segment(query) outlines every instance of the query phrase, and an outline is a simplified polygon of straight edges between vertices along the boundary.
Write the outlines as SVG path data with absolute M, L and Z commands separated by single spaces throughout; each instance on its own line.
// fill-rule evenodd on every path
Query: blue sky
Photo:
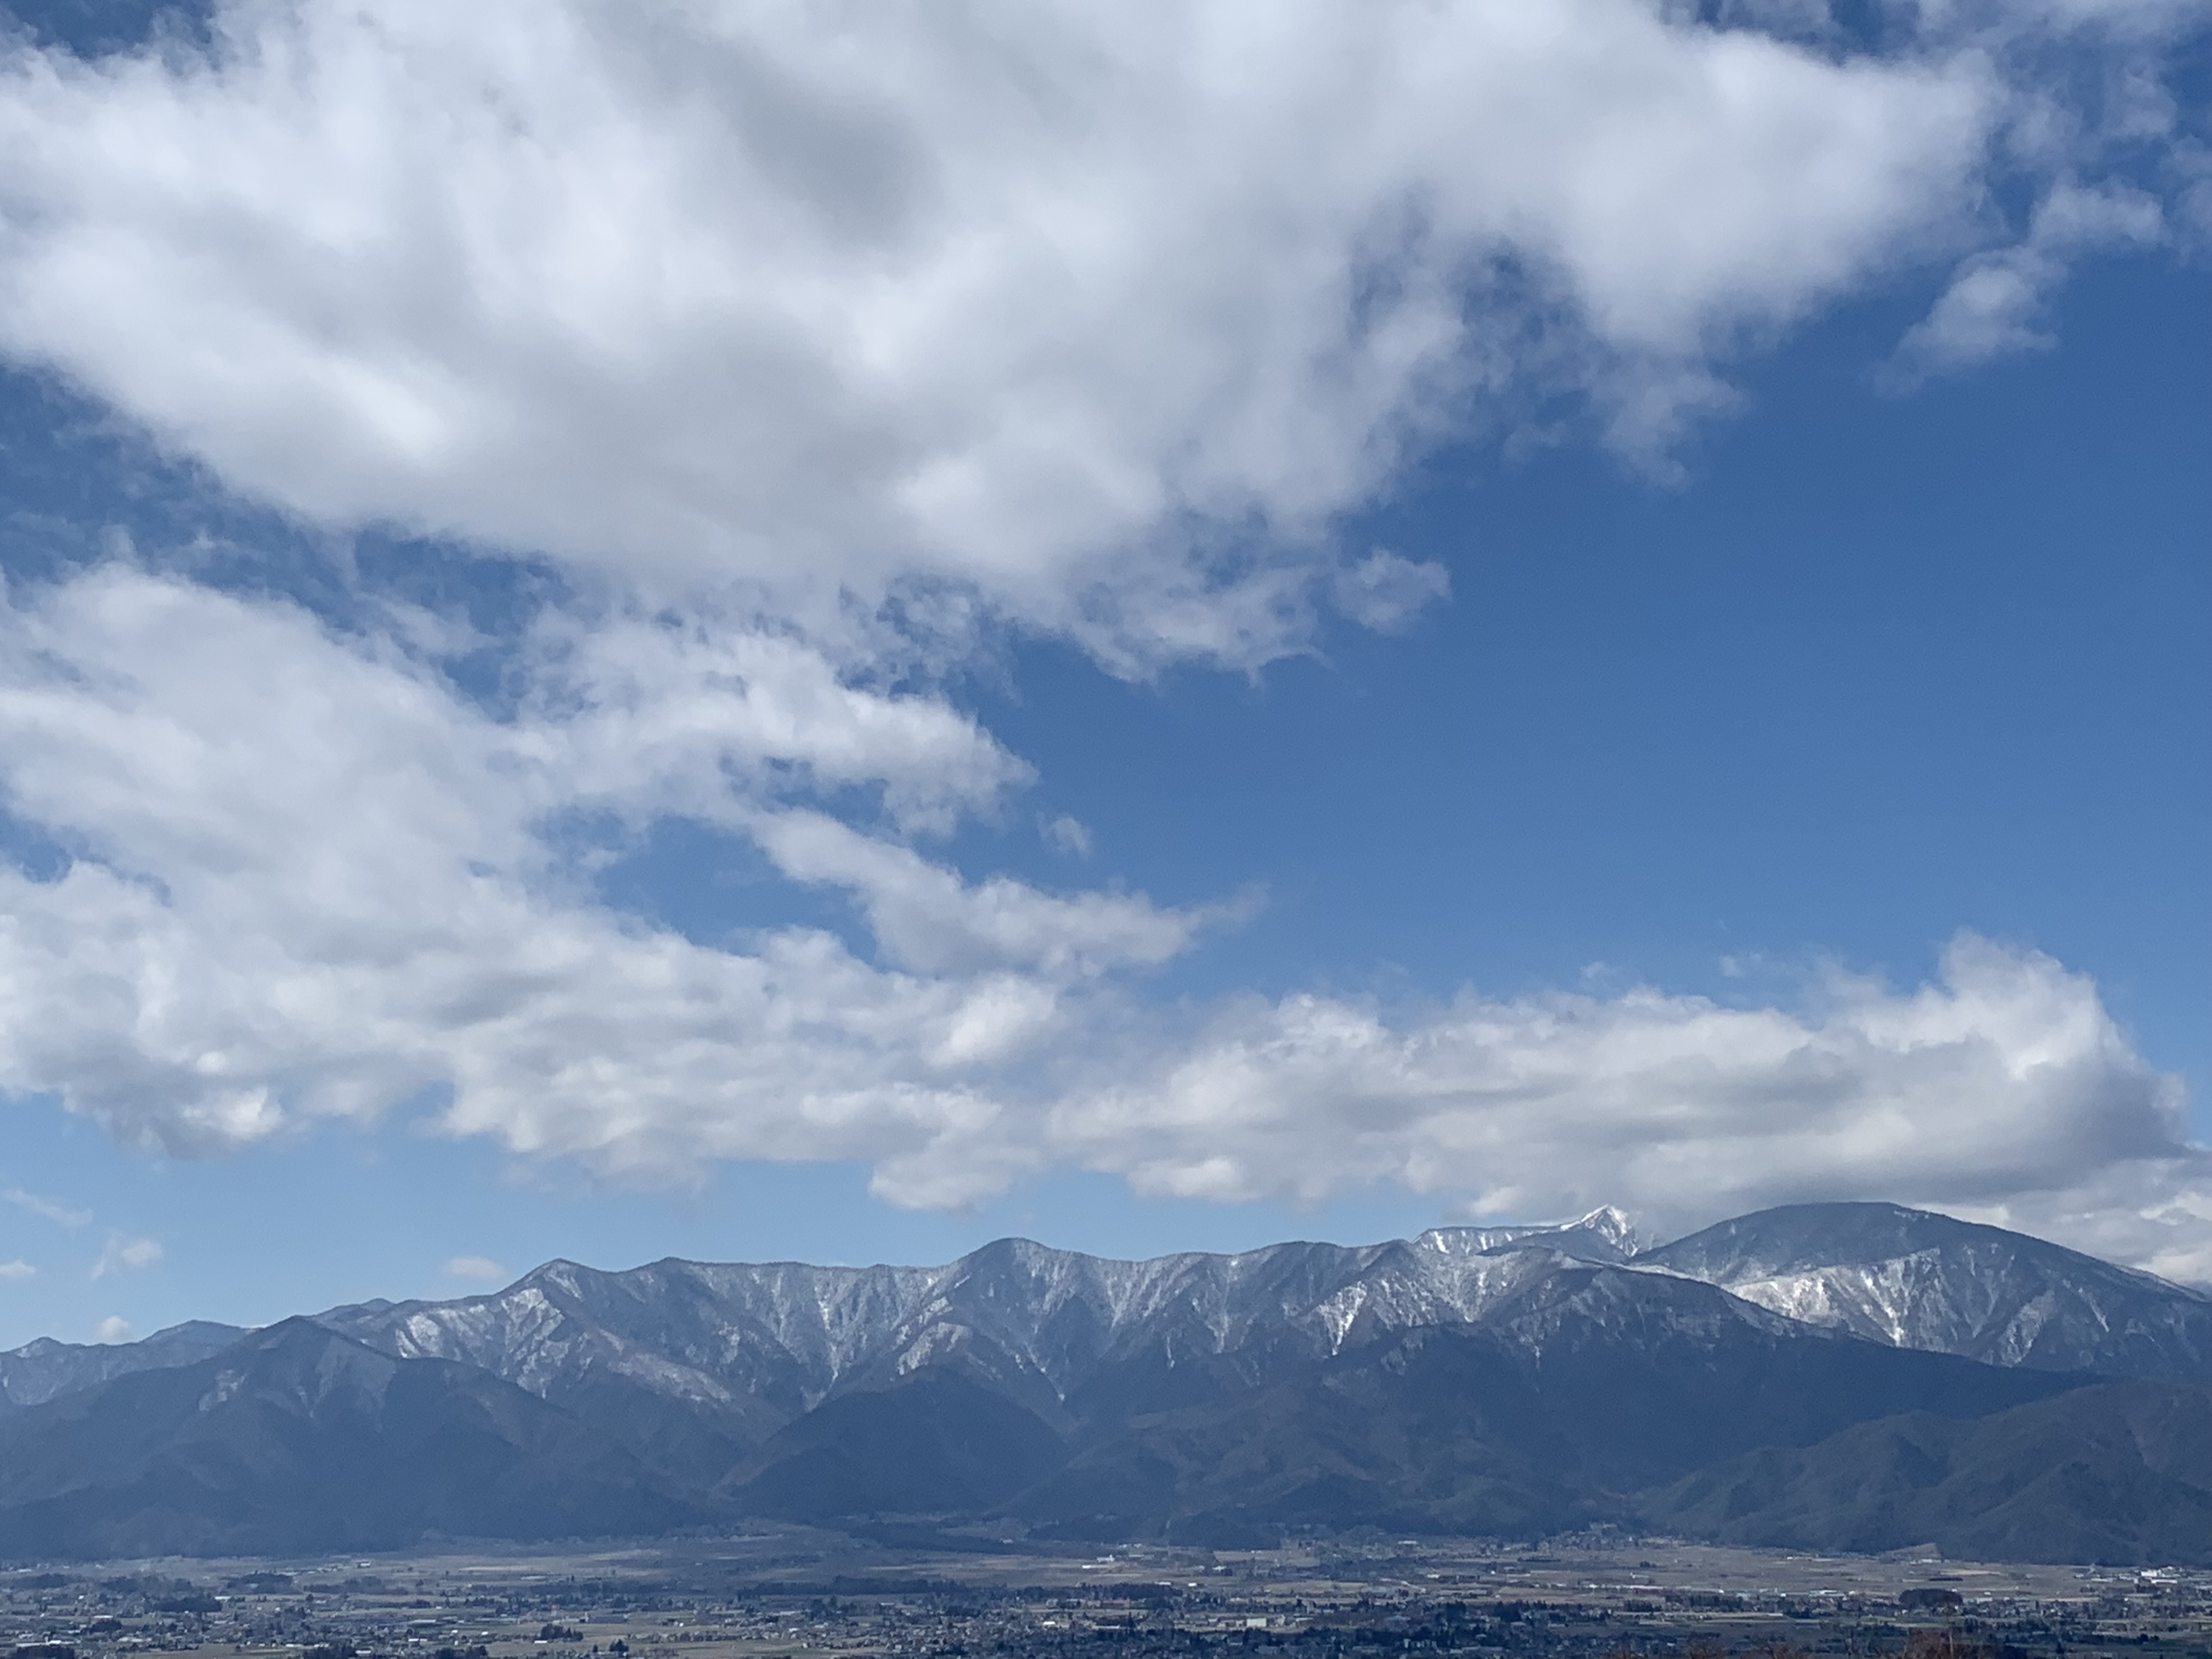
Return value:
M 858 58 L 792 18 L 632 30 L 583 9 L 490 7 L 459 33 L 404 5 L 379 40 L 307 0 L 138 50 L 139 13 L 72 13 L 90 67 L 33 32 L 7 62 L 1 471 L 0 782 L 6 787 L 0 1342 L 482 1288 L 544 1258 L 940 1259 L 1006 1231 L 1125 1255 L 1557 1214 L 1612 1200 L 1662 1234 L 1769 1201 L 1887 1197 L 2018 1224 L 2187 1278 L 2212 1278 L 2204 1099 L 2212 908 L 2206 860 L 2212 193 L 2200 20 L 2154 3 L 1973 10 L 1856 35 L 1802 8 L 1690 16 L 1592 0 L 1549 36 L 1484 6 L 1341 16 L 1224 6 L 1102 27 L 1079 10 L 886 33 Z

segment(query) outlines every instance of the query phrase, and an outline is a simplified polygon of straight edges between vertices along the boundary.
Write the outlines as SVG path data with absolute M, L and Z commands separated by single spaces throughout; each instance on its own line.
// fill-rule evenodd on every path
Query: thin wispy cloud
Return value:
M 1078 858 L 1088 857 L 1092 850 L 1092 837 L 1087 827 L 1073 817 L 1064 814 L 1040 821 L 1040 834 L 1047 844 L 1057 851 Z
M 5 1201 L 27 1212 L 73 1231 L 88 1224 L 94 1218 L 92 1211 L 67 1205 L 48 1197 L 19 1188 L 10 1188 L 0 1193 Z
M 2036 208 L 2022 241 L 1971 260 L 1961 268 L 1925 319 L 1906 331 L 1884 377 L 1891 390 L 1907 391 L 1931 375 L 1960 370 L 2014 352 L 2051 349 L 2057 342 L 2049 323 L 2052 304 L 2073 264 L 2087 253 L 2154 246 L 2169 236 L 2160 200 L 2143 191 L 2122 183 L 2088 188 L 2062 179 Z
M 158 1265 L 166 1257 L 165 1247 L 155 1238 L 114 1233 L 110 1235 L 101 1253 L 92 1266 L 89 1276 L 95 1280 L 116 1275 L 137 1272 Z

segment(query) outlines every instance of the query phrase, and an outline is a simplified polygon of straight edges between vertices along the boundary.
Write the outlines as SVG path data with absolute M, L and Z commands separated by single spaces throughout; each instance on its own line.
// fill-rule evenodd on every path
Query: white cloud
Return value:
M 1002 793 L 1027 783 L 1031 772 L 968 717 L 933 697 L 875 691 L 850 683 L 822 650 L 754 620 L 622 615 L 585 620 L 556 611 L 541 617 L 527 647 L 533 679 L 517 757 L 543 769 L 576 804 L 608 805 L 635 819 L 674 811 L 714 822 L 736 823 L 732 804 L 750 792 L 877 786 L 891 816 L 908 827 L 945 830 L 963 810 L 988 810 Z
M 73 1231 L 89 1224 L 94 1218 L 91 1211 L 68 1206 L 56 1200 L 18 1188 L 12 1188 L 0 1193 L 0 1198 L 27 1212 Z
M 752 831 L 780 870 L 796 882 L 842 885 L 859 896 L 875 935 L 890 958 L 902 967 L 928 972 L 1023 967 L 1056 977 L 1091 975 L 1121 965 L 1156 966 L 1184 951 L 1208 915 L 1159 909 L 1140 896 L 1088 892 L 1068 897 L 1048 896 L 1021 882 L 995 877 L 975 885 L 908 849 L 860 835 L 842 823 L 817 812 L 794 811 L 756 818 Z
M 820 931 L 773 929 L 719 950 L 610 912 L 543 827 L 582 799 L 626 805 L 676 799 L 660 767 L 574 763 L 598 706 L 526 695 L 514 719 L 494 720 L 389 646 L 333 635 L 296 609 L 113 568 L 17 598 L 0 613 L 0 763 L 13 809 L 82 853 L 53 880 L 0 875 L 0 1086 L 56 1092 L 122 1136 L 185 1152 L 218 1152 L 322 1115 L 373 1118 L 434 1085 L 451 1089 L 445 1127 L 640 1181 L 683 1182 L 714 1158 L 861 1159 L 894 1202 L 959 1206 L 1054 1164 L 1114 1171 L 1146 1192 L 1298 1200 L 1389 1182 L 1503 1215 L 1559 1214 L 1606 1200 L 1686 1221 L 1786 1198 L 1874 1193 L 1948 1206 L 2015 1205 L 2080 1235 L 2093 1208 L 2122 1254 L 2179 1261 L 2212 1240 L 2205 1155 L 2185 1143 L 2178 1087 L 2137 1056 L 2087 981 L 2044 957 L 1962 937 L 1935 984 L 1905 991 L 1832 975 L 1803 1007 L 1735 1007 L 1637 988 L 1399 1013 L 1317 995 L 1181 1012 L 1144 1008 L 1112 983 L 1185 951 L 1209 917 L 1113 891 L 1052 895 L 1000 876 L 976 882 L 724 766 L 678 779 L 693 804 L 751 835 L 788 878 L 849 891 L 873 933 L 877 960 Z M 159 1246 L 116 1236 L 99 1271 L 146 1265 Z M 663 730 L 654 694 L 636 696 L 624 718 Z M 711 695 L 679 673 L 672 699 Z
M 2057 90 L 2023 85 L 2024 33 L 2095 31 L 2140 54 L 2184 14 L 2154 3 L 1925 7 L 1892 58 L 1838 50 L 1832 19 L 1787 0 L 1746 14 L 1808 46 L 1630 0 L 839 10 L 550 3 L 229 0 L 205 60 L 180 47 L 90 65 L 13 48 L 0 61 L 0 354 L 55 368 L 236 487 L 324 526 L 380 521 L 558 561 L 576 594 L 538 616 L 504 662 L 513 706 L 488 713 L 439 671 L 445 619 L 398 612 L 343 638 L 295 608 L 113 565 L 0 604 L 0 781 L 9 811 L 71 853 L 52 879 L 0 871 L 0 1087 L 54 1091 L 125 1139 L 203 1154 L 450 1090 L 445 1127 L 640 1180 L 684 1181 L 712 1158 L 860 1158 L 897 1202 L 959 1205 L 1056 1163 L 1117 1171 L 1147 1191 L 1299 1197 L 1382 1180 L 1522 1214 L 1620 1200 L 1666 1214 L 1844 1191 L 2032 1210 L 2141 1258 L 2196 1260 L 2212 1210 L 2172 1093 L 2113 1027 L 2089 983 L 2039 957 L 1961 941 L 1936 985 L 1902 993 L 1839 978 L 1808 1008 L 1735 1009 L 1647 990 L 1385 1014 L 1328 997 L 1146 1012 L 1117 987 L 1241 914 L 963 873 L 914 842 L 1001 809 L 1030 769 L 931 686 L 1003 624 L 1061 631 L 1128 674 L 1181 657 L 1249 665 L 1302 645 L 1317 603 L 1390 629 L 1446 593 L 1446 573 L 1382 550 L 1347 561 L 1333 533 L 1434 445 L 1561 390 L 1586 396 L 1616 446 L 1655 463 L 1687 418 L 1728 405 L 1724 359 L 1905 259 L 1971 257 L 1899 361 L 1917 374 L 2036 342 L 2051 289 L 2081 252 L 2155 240 L 2165 210 L 2118 174 L 2085 185 L 2066 170 L 2093 141 Z M 592 886 L 599 862 L 671 814 L 751 838 L 787 878 L 849 894 L 873 945 L 787 927 L 713 948 L 606 908 Z M 2016 247 L 1973 216 L 2004 167 L 2034 180 L 2041 206 Z M 95 1275 L 158 1261 L 158 1243 L 114 1237 Z M 2154 65 L 2119 125 L 2154 137 Z
M 605 1170 L 683 1179 L 702 1157 L 878 1158 L 908 1150 L 999 1109 L 982 1083 L 1056 1025 L 1069 993 L 1108 968 L 1155 963 L 1183 948 L 1200 920 L 1122 894 L 1051 896 L 1001 878 L 973 885 L 911 852 L 773 797 L 728 751 L 759 746 L 753 682 L 656 669 L 627 678 L 616 720 L 671 740 L 600 742 L 610 719 L 588 677 L 571 676 L 504 723 L 462 702 L 433 671 L 377 641 L 339 641 L 296 609 L 110 568 L 0 609 L 0 759 L 12 808 L 83 854 L 54 880 L 0 872 L 0 1085 L 56 1091 L 123 1137 L 185 1153 L 220 1152 L 318 1116 L 371 1117 L 434 1084 L 453 1087 L 452 1127 L 499 1134 L 520 1152 L 577 1154 Z M 581 805 L 648 814 L 676 804 L 750 829 L 795 878 L 853 888 L 891 966 L 864 961 L 829 934 L 790 928 L 722 951 L 610 913 L 544 829 Z M 855 693 L 860 726 L 903 726 L 957 757 L 1000 753 L 938 704 Z M 854 724 L 842 718 L 771 735 L 791 754 Z M 653 639 L 688 663 L 688 642 L 641 633 L 628 649 Z M 980 762 L 965 775 L 993 786 L 1009 769 Z M 773 787 L 804 789 L 775 768 Z
M 21 1259 L 0 1260 L 0 1280 L 20 1281 L 35 1277 L 38 1271 L 35 1266 Z
M 2015 246 L 1978 257 L 1964 264 L 1925 319 L 1908 331 L 1899 345 L 1895 372 L 1905 388 L 1929 374 L 1970 366 L 2008 353 L 2047 348 L 2055 342 L 2047 327 L 2046 309 L 2073 261 L 2083 253 L 2111 248 L 2154 246 L 2164 235 L 2163 210 L 2156 199 L 2130 186 L 2116 183 L 2089 188 L 2063 178 L 2045 195 L 2033 214 L 2027 236 Z
M 139 1271 L 159 1264 L 165 1257 L 165 1249 L 159 1240 L 111 1232 L 102 1252 L 91 1268 L 90 1276 L 94 1280 L 120 1273 Z
M 1963 934 L 1948 947 L 1938 981 L 1906 992 L 1835 974 L 1805 1009 L 1740 1008 L 1642 988 L 1609 998 L 1561 995 L 1500 1003 L 1470 994 L 1428 1014 L 1392 1020 L 1367 1006 L 1308 995 L 1230 1008 L 1188 1048 L 1165 1053 L 1115 1087 L 1058 1105 L 1047 1131 L 1057 1155 L 1126 1176 L 1140 1191 L 1228 1200 L 1268 1196 L 1312 1200 L 1361 1182 L 1395 1182 L 1421 1192 L 1463 1195 L 1474 1214 L 1513 1217 L 1573 1213 L 1610 1200 L 1640 1212 L 1663 1231 L 1778 1202 L 1875 1194 L 1959 1210 L 2002 1205 L 2079 1237 L 2087 1211 L 2103 1217 L 2101 1242 L 2125 1258 L 2191 1249 L 2212 1261 L 2212 1208 L 2196 1224 L 2146 1218 L 2212 1186 L 2212 1156 L 2188 1143 L 2179 1084 L 2146 1065 L 2105 1010 L 2092 982 L 2047 958 Z
M 1334 578 L 1333 590 L 1335 604 L 1346 616 L 1378 632 L 1393 632 L 1401 629 L 1433 601 L 1443 599 L 1449 592 L 1449 574 L 1440 564 L 1412 562 L 1387 550 L 1376 549 L 1363 560 L 1339 569 Z
M 486 1255 L 455 1255 L 442 1265 L 441 1271 L 447 1276 L 472 1283 L 496 1285 L 506 1283 L 509 1276 L 505 1267 Z
M 1039 833 L 1046 843 L 1055 850 L 1074 857 L 1088 857 L 1092 850 L 1092 836 L 1087 827 L 1073 817 L 1064 814 L 1039 821 Z
M 101 1319 L 94 1328 L 94 1341 L 103 1344 L 118 1344 L 133 1340 L 134 1333 L 132 1326 L 118 1316 L 109 1316 Z
M 1465 400 L 1518 382 L 1595 386 L 1638 443 L 1713 393 L 1695 364 L 1741 331 L 1785 323 L 1933 236 L 1969 198 L 1999 98 L 1977 52 L 1838 60 L 1760 34 L 1669 23 L 1638 0 L 1265 4 L 840 11 L 792 4 L 730 9 L 402 0 L 369 14 L 335 0 L 222 4 L 210 59 L 170 49 L 94 65 L 17 51 L 0 102 L 0 349 L 62 370 L 246 489 L 324 521 L 387 520 L 566 559 L 669 592 L 742 579 L 817 620 L 841 584 L 866 597 L 908 577 L 969 581 L 1007 613 L 1076 633 L 1131 668 L 1172 654 L 1264 657 L 1301 630 L 1310 576 L 1386 625 L 1439 588 L 1434 573 L 1372 562 L 1339 582 L 1323 532 L 1469 413 Z

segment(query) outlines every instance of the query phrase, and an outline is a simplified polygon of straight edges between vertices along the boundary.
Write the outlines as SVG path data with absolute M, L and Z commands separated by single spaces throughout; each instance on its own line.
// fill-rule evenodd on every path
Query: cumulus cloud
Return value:
M 1870 1192 L 1951 1206 L 2023 1203 L 2137 1217 L 2126 1254 L 2196 1249 L 2212 1228 L 2173 1207 L 2212 1182 L 2185 1135 L 2179 1087 L 2139 1057 L 2087 980 L 2044 957 L 1962 936 L 1932 984 L 1904 989 L 1832 973 L 1796 1007 L 1741 1007 L 1648 989 L 1396 1011 L 1310 994 L 1176 1014 L 1116 994 L 1116 981 L 1185 951 L 1209 918 L 1115 891 L 1054 895 L 1000 876 L 977 881 L 723 767 L 712 806 L 792 878 L 851 894 L 873 948 L 796 927 L 713 948 L 610 911 L 550 830 L 578 800 L 665 802 L 662 775 L 568 763 L 597 707 L 526 696 L 504 720 L 465 701 L 433 668 L 375 641 L 337 636 L 295 608 L 113 567 L 17 598 L 0 613 L 0 744 L 11 809 L 81 851 L 52 879 L 0 875 L 0 1084 L 56 1092 L 124 1135 L 187 1152 L 220 1151 L 325 1115 L 368 1119 L 442 1089 L 444 1127 L 642 1181 L 684 1181 L 711 1158 L 862 1159 L 894 1202 L 959 1206 L 1054 1164 L 1113 1171 L 1145 1193 L 1309 1200 L 1381 1182 L 1500 1216 L 1559 1213 L 1609 1200 L 1684 1222 L 1771 1201 Z M 100 1271 L 146 1265 L 159 1246 L 116 1236 Z M 626 716 L 653 730 L 667 724 L 644 698 Z
M 129 1322 L 118 1316 L 109 1316 L 101 1319 L 94 1328 L 94 1341 L 102 1344 L 118 1344 L 129 1342 L 134 1339 L 134 1328 Z
M 1347 558 L 1338 531 L 1436 445 L 1566 392 L 1620 450 L 1656 465 L 1686 421 L 1729 405 L 1728 358 L 1905 261 L 1966 260 L 1898 362 L 1917 374 L 2036 342 L 2047 295 L 2082 252 L 2157 240 L 2166 211 L 2099 147 L 2158 139 L 2156 50 L 2186 13 L 2148 0 L 1915 8 L 1883 56 L 1815 4 L 1746 3 L 1714 24 L 1644 0 L 831 9 L 334 0 L 224 0 L 205 54 L 182 44 L 97 61 L 0 48 L 0 356 L 58 372 L 223 483 L 320 527 L 380 523 L 555 564 L 560 592 L 495 646 L 497 694 L 463 690 L 448 619 L 381 605 L 346 632 L 291 604 L 116 562 L 0 600 L 0 786 L 9 813 L 62 851 L 57 867 L 0 869 L 0 1088 L 56 1093 L 127 1141 L 212 1154 L 323 1119 L 431 1109 L 446 1129 L 637 1180 L 684 1181 L 712 1158 L 858 1158 L 896 1202 L 958 1206 L 1054 1164 L 1115 1171 L 1148 1192 L 1303 1199 L 1386 1181 L 1505 1215 L 1621 1200 L 1663 1215 L 1847 1191 L 2100 1219 L 2120 1254 L 2181 1261 L 2212 1230 L 2172 1087 L 2137 1057 L 2085 980 L 2036 955 L 1962 939 L 1934 985 L 1900 990 L 1837 976 L 1802 1008 L 1736 1008 L 1655 991 L 1395 1011 L 1312 995 L 1161 1011 L 1129 987 L 1249 907 L 1170 908 L 1117 887 L 1060 892 L 932 855 L 928 837 L 1001 813 L 1032 774 L 942 690 L 1003 627 L 1057 631 L 1132 676 L 1183 658 L 1248 667 L 1305 644 L 1318 606 L 1390 630 L 1448 594 L 1448 573 L 1383 549 Z M 785 879 L 848 898 L 856 935 L 781 926 L 708 945 L 603 903 L 597 872 L 670 817 L 748 839 Z M 2096 35 L 2137 79 L 2095 122 L 2033 76 L 2036 42 Z M 2040 201 L 2023 236 L 1984 210 L 2000 174 Z M 94 1276 L 157 1261 L 157 1242 L 113 1237 Z
M 1971 191 L 1999 94 L 1973 52 L 1840 59 L 1753 31 L 1676 25 L 1636 0 L 1334 7 L 1317 3 L 840 11 L 810 7 L 620 9 L 596 3 L 347 6 L 336 0 L 228 0 L 204 58 L 177 46 L 93 64 L 17 49 L 0 100 L 0 348 L 60 370 L 249 491 L 325 522 L 391 520 L 688 592 L 742 577 L 792 606 L 920 578 L 972 583 L 1012 615 L 1077 632 L 1132 667 L 1164 654 L 1267 655 L 1298 628 L 1307 579 L 1332 572 L 1322 532 L 1492 393 L 1527 375 L 1638 405 L 1645 426 L 1705 382 L 1683 369 L 1741 330 L 1786 323 L 1933 234 Z M 1390 622 L 1437 589 L 1434 573 L 1370 561 L 1334 587 L 1357 616 Z
M 33 1265 L 21 1259 L 11 1259 L 0 1262 L 0 1280 L 20 1281 L 35 1277 L 38 1270 Z
M 1153 964 L 1182 950 L 1202 920 L 1124 893 L 1054 896 L 1001 878 L 978 883 L 769 792 L 805 790 L 805 765 L 748 770 L 745 756 L 817 757 L 853 729 L 889 728 L 893 775 L 916 736 L 958 762 L 937 780 L 945 793 L 988 793 L 1006 773 L 995 747 L 939 704 L 878 693 L 823 692 L 840 717 L 760 725 L 770 692 L 744 675 L 690 672 L 690 637 L 647 631 L 623 648 L 629 662 L 654 641 L 678 662 L 617 677 L 610 714 L 601 680 L 557 660 L 512 719 L 495 720 L 387 641 L 339 637 L 295 607 L 111 567 L 0 607 L 0 755 L 9 809 L 77 852 L 52 878 L 0 872 L 0 1085 L 56 1091 L 125 1138 L 184 1153 L 222 1152 L 318 1116 L 371 1117 L 429 1087 L 452 1090 L 451 1126 L 665 1179 L 708 1157 L 878 1157 L 994 1112 L 974 1074 L 1018 1056 L 1057 1026 L 1066 998 L 1109 969 Z M 794 878 L 851 889 L 878 932 L 880 962 L 817 930 L 772 931 L 742 951 L 712 949 L 615 914 L 598 902 L 572 824 L 582 808 L 643 817 L 683 809 L 745 827 Z M 770 690 L 793 672 L 770 651 Z M 602 740 L 607 725 L 659 738 Z
M 447 1277 L 475 1284 L 499 1285 L 506 1282 L 508 1277 L 507 1269 L 499 1262 L 485 1255 L 455 1255 L 442 1265 L 441 1272 Z
M 1307 995 L 1229 1009 L 1194 1043 L 1119 1087 L 1055 1108 L 1050 1133 L 1069 1156 L 1126 1175 L 1140 1191 L 1232 1200 L 1261 1195 L 1317 1200 L 1350 1182 L 1396 1181 L 1417 1191 L 1462 1195 L 1476 1216 L 1570 1213 L 1611 1200 L 1639 1212 L 1662 1228 L 1780 1202 L 1872 1194 L 1953 1207 L 2016 1200 L 2053 1211 L 2091 1181 L 2134 1182 L 2136 1209 L 2206 1179 L 2212 1160 L 2188 1142 L 2179 1085 L 2146 1065 L 2104 1008 L 2093 983 L 2045 957 L 1964 934 L 1950 945 L 1936 982 L 1907 991 L 1834 972 L 1803 1008 L 1739 1007 L 1643 988 L 1610 998 L 1563 995 L 1498 1003 L 1469 994 L 1431 1013 L 1394 1019 L 1364 1005 Z

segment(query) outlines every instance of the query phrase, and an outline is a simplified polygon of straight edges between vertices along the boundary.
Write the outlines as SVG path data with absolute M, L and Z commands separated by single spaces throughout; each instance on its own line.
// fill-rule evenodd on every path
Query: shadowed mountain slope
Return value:
M 301 1318 L 249 1335 L 211 1359 L 124 1376 L 24 1410 L 0 1425 L 0 1552 L 21 1556 L 264 1553 L 405 1547 L 428 1534 L 516 1538 L 665 1529 L 697 1516 L 601 1431 L 480 1370 L 442 1362 L 398 1362 Z
M 1282 1525 L 1343 1526 L 1350 1515 L 1377 1526 L 1427 1531 L 1525 1533 L 1623 1516 L 1626 1493 L 1753 1447 L 1810 1443 L 1869 1416 L 1917 1407 L 1971 1417 L 2063 1390 L 2070 1379 L 1996 1370 L 1946 1357 L 1901 1352 L 1848 1337 L 1811 1334 L 1706 1286 L 1612 1268 L 1565 1262 L 1480 1325 L 1411 1329 L 1169 1413 L 1139 1418 L 1080 1450 L 1062 1471 L 1013 1505 L 1024 1517 L 1100 1536 L 1164 1525 L 1170 1534 L 1225 1543 Z
M 1510 1532 L 1619 1515 L 1626 1493 L 1757 1446 L 1808 1443 L 1867 1417 L 1917 1407 L 1972 1416 L 2046 1396 L 2078 1380 L 1995 1368 L 1805 1329 L 1700 1283 L 1528 1250 L 1520 1284 L 1490 1304 L 1482 1320 L 1397 1329 L 1328 1353 L 1281 1347 L 1255 1359 L 1256 1346 L 1169 1359 L 1149 1349 L 1103 1362 L 1059 1413 L 1063 1430 L 952 1371 L 920 1370 L 905 1384 L 842 1393 L 774 1438 L 730 1480 L 729 1498 L 740 1508 L 817 1521 L 933 1507 L 913 1471 L 942 1468 L 933 1490 L 961 1492 L 969 1510 L 999 1510 L 1071 1534 L 1244 1538 L 1288 1524 Z M 988 1478 L 972 1476 L 939 1448 L 993 1449 Z
M 2170 1551 L 2204 1494 L 2188 1420 L 2198 1393 L 2116 1394 L 2069 1364 L 2195 1376 L 2207 1297 L 2035 1240 L 1884 1205 L 1769 1211 L 1642 1254 L 1617 1212 L 1549 1229 L 1449 1229 L 1358 1249 L 1300 1242 L 1239 1254 L 1115 1261 L 1006 1239 L 937 1268 L 660 1262 L 617 1273 L 553 1261 L 498 1292 L 444 1303 L 366 1304 L 247 1334 L 203 1358 L 222 1328 L 188 1328 L 133 1348 L 18 1350 L 26 1388 L 65 1388 L 74 1364 L 98 1380 L 0 1416 L 0 1553 L 52 1555 L 398 1547 L 431 1534 L 519 1538 L 652 1532 L 760 1516 L 848 1525 L 980 1521 L 1054 1535 L 1257 1541 L 1295 1526 L 1524 1534 L 1650 1514 L 1684 1531 L 1840 1547 L 1902 1533 L 1966 1538 L 2014 1555 Z
M 2085 1389 L 1970 1421 L 1921 1412 L 1856 1425 L 1812 1447 L 1759 1449 L 1698 1473 L 1645 1498 L 1641 1511 L 1650 1522 L 1701 1536 L 1771 1547 L 1878 1553 L 1929 1541 L 1957 1558 L 2093 1562 L 2116 1565 L 2212 1565 L 2212 1390 L 2185 1383 L 2120 1382 Z

